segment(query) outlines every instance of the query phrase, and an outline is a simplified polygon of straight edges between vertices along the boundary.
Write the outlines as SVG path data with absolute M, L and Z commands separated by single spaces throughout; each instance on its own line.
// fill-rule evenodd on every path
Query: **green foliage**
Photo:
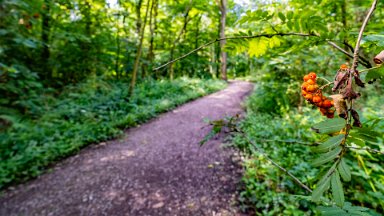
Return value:
M 248 158 L 244 163 L 245 172 L 242 180 L 244 185 L 240 197 L 243 209 L 253 212 L 257 215 L 274 215 L 278 214 L 291 215 L 311 215 L 316 213 L 316 205 L 312 201 L 329 204 L 333 201 L 342 208 L 335 206 L 318 208 L 322 214 L 331 215 L 338 213 L 365 215 L 382 213 L 382 200 L 384 192 L 383 181 L 382 157 L 378 157 L 369 152 L 349 149 L 350 153 L 339 159 L 338 155 L 344 142 L 345 134 L 330 136 L 326 134 L 341 130 L 345 125 L 345 120 L 328 120 L 324 122 L 318 111 L 304 107 L 300 114 L 295 108 L 278 116 L 258 111 L 257 103 L 250 103 L 250 101 L 257 101 L 261 103 L 264 96 L 259 94 L 257 89 L 248 99 L 247 106 L 248 115 L 241 123 L 241 129 L 271 158 L 289 171 L 307 185 L 314 188 L 312 196 L 308 199 L 308 193 L 294 183 L 291 178 L 269 163 L 262 155 L 252 151 L 249 143 L 240 136 L 234 137 L 233 142 L 237 147 L 248 153 Z M 358 146 L 353 142 L 362 143 L 366 147 L 383 150 L 384 146 L 383 141 L 384 124 L 381 120 L 383 115 L 381 102 L 378 95 L 371 95 L 366 98 L 362 119 L 364 127 L 360 129 L 353 129 L 346 142 L 348 146 Z M 337 126 L 337 130 L 330 130 L 324 135 L 318 135 L 312 132 L 311 127 L 319 129 L 324 129 Z M 319 167 L 314 167 L 311 163 L 323 164 Z M 375 210 L 371 210 L 359 206 L 365 206 Z M 314 142 L 318 140 L 323 140 L 319 143 Z M 323 122 L 316 125 L 315 122 Z M 353 203 L 353 207 L 349 202 Z
M 36 100 L 40 104 L 47 103 L 30 116 L 15 120 L 12 125 L 0 133 L 0 181 L 0 188 L 39 175 L 47 166 L 60 159 L 76 153 L 82 148 L 89 144 L 113 138 L 122 133 L 123 129 L 137 125 L 163 112 L 171 109 L 185 102 L 223 88 L 225 84 L 219 81 L 182 78 L 171 82 L 166 80 L 160 81 L 149 80 L 138 85 L 134 98 L 129 98 L 127 89 L 128 83 L 123 81 L 103 80 L 99 78 L 94 78 L 78 85 L 69 86 L 57 97 L 46 101 L 47 95 L 42 95 Z M 28 103 L 27 97 L 24 102 Z

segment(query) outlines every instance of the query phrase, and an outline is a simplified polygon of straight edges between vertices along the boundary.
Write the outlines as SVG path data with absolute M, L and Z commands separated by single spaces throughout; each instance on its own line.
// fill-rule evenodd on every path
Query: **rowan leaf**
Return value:
M 335 170 L 331 177 L 331 183 L 332 193 L 334 200 L 338 206 L 343 207 L 345 199 L 344 197 L 344 193 L 341 181 L 340 180 L 340 176 L 337 170 Z
M 312 148 L 311 150 L 315 152 L 327 152 L 331 150 L 335 147 L 341 144 L 342 141 L 344 140 L 345 136 L 344 134 L 339 134 L 339 135 L 329 138 L 329 139 L 317 146 Z
M 339 145 L 338 147 L 337 147 L 331 151 L 323 154 L 320 154 L 318 158 L 314 160 L 311 164 L 314 166 L 319 166 L 335 159 L 340 153 L 342 149 Z
M 345 163 L 345 159 L 343 158 L 342 158 L 339 163 L 338 168 L 337 168 L 340 174 L 340 175 L 344 181 L 348 181 L 347 182 L 351 180 L 351 174 L 349 166 Z
M 326 177 L 326 178 L 322 184 L 318 184 L 316 188 L 313 190 L 312 195 L 311 197 L 312 201 L 317 202 L 319 201 L 323 193 L 327 190 L 328 190 L 328 189 L 330 185 L 330 177 Z
M 325 134 L 329 134 L 340 131 L 340 130 L 344 128 L 346 124 L 344 119 L 340 118 L 336 118 L 334 119 L 330 119 L 319 123 L 312 126 L 312 129 L 318 133 Z

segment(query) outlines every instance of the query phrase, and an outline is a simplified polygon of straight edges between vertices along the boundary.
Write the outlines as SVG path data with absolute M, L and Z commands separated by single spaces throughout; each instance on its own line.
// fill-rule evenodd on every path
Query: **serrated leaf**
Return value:
M 312 195 L 311 197 L 312 201 L 317 202 L 319 201 L 323 193 L 329 188 L 330 184 L 330 178 L 328 177 L 326 177 L 325 181 L 321 184 L 317 185 L 317 187 L 313 190 Z
M 314 125 L 311 128 L 317 132 L 318 133 L 325 134 L 329 134 L 340 131 L 342 129 L 345 127 L 345 120 L 341 118 L 336 118 L 334 119 L 329 119 Z
M 345 159 L 343 157 L 340 161 L 340 163 L 338 165 L 338 170 L 340 174 L 340 175 L 344 181 L 349 182 L 351 179 L 351 174 L 349 166 L 345 163 Z
M 342 149 L 339 145 L 338 147 L 337 147 L 331 151 L 323 154 L 319 154 L 321 155 L 311 163 L 314 166 L 319 166 L 335 159 L 340 153 Z
M 327 152 L 329 151 L 335 147 L 341 144 L 342 141 L 344 140 L 345 136 L 344 134 L 339 134 L 339 135 L 329 138 L 329 139 L 322 143 L 318 146 L 312 148 L 311 150 L 315 152 Z
M 343 207 L 345 199 L 344 198 L 344 193 L 341 181 L 340 180 L 340 176 L 337 170 L 335 170 L 331 177 L 331 183 L 332 193 L 334 200 L 338 206 Z

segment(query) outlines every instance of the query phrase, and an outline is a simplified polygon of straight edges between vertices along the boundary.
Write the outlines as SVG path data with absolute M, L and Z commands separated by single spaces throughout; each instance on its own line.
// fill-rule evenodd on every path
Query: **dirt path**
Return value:
M 221 148 L 222 138 L 210 142 L 200 148 L 198 144 L 208 130 L 202 118 L 216 119 L 242 112 L 240 102 L 252 90 L 252 84 L 245 82 L 233 82 L 224 90 L 186 104 L 170 112 L 164 114 L 144 125 L 128 130 L 123 138 L 105 143 L 101 143 L 85 149 L 76 156 L 67 159 L 60 163 L 49 173 L 7 192 L 0 197 L 0 215 L 134 215 L 237 215 L 236 209 L 233 204 L 236 187 L 240 177 L 239 168 L 232 161 L 232 150 Z

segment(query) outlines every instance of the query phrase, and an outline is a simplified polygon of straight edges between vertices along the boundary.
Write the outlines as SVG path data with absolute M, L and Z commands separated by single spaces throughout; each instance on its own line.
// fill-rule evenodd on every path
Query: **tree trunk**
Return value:
M 224 50 L 224 45 L 225 47 L 226 41 L 221 39 L 220 44 L 221 53 L 220 58 L 221 62 L 220 67 L 221 77 L 223 80 L 227 81 L 227 54 Z M 221 13 L 220 22 L 220 38 L 224 38 L 225 36 L 226 17 L 226 14 L 227 0 L 221 0 L 220 9 Z
M 41 61 L 43 64 L 43 73 L 42 71 L 43 77 L 41 77 L 45 80 L 48 80 L 52 78 L 51 70 L 49 64 L 50 52 L 48 44 L 49 44 L 50 24 L 50 4 L 49 0 L 44 0 L 44 2 L 45 8 L 43 13 L 42 14 L 42 27 L 41 38 L 43 46 L 42 48 L 41 57 Z
M 179 33 L 177 37 L 174 41 L 171 47 L 170 54 L 170 60 L 168 61 L 172 61 L 174 57 L 174 51 L 176 46 L 179 42 L 183 33 L 186 33 L 187 25 L 190 20 L 189 17 L 189 13 L 192 7 L 192 0 L 190 0 L 190 4 L 187 6 L 186 11 L 184 15 L 184 23 L 182 28 Z M 173 80 L 174 76 L 173 64 L 172 62 L 169 66 L 169 71 L 170 79 Z
M 137 15 L 136 24 L 136 31 L 138 38 L 140 35 L 141 27 L 142 23 L 141 16 L 141 12 L 142 0 L 138 0 L 136 6 L 135 4 L 136 12 L 136 17 Z
M 141 29 L 139 43 L 135 59 L 133 71 L 132 75 L 131 82 L 129 90 L 129 95 L 132 96 L 135 87 L 137 75 L 141 54 L 144 36 L 145 30 L 145 26 L 149 9 L 149 7 L 151 0 L 147 0 L 146 12 L 145 15 Z
M 199 17 L 196 22 L 195 39 L 195 43 L 194 48 L 197 49 L 199 44 L 199 38 L 200 28 L 199 28 L 202 16 L 199 16 Z M 195 66 L 194 65 L 193 70 L 195 74 L 196 75 L 198 71 L 198 52 L 196 52 L 195 55 L 195 60 L 194 58 Z
M 119 64 L 121 48 L 121 40 L 119 35 L 120 31 L 119 32 L 119 27 L 117 27 L 116 44 L 117 42 L 117 53 L 115 65 L 115 70 L 117 78 L 119 79 L 121 76 L 119 68 Z M 123 27 L 125 22 L 126 17 L 127 16 L 123 15 Z M 119 18 L 118 21 L 119 23 Z
M 149 21 L 150 35 L 149 48 L 147 56 L 147 62 L 146 67 L 142 74 L 142 75 L 144 79 L 147 74 L 146 70 L 151 71 L 152 69 L 152 68 L 154 57 L 154 50 L 153 52 L 154 46 L 154 38 L 155 30 L 156 20 L 157 12 L 155 9 L 156 3 L 157 5 L 157 0 L 153 0 L 152 3 L 150 11 L 150 17 Z

